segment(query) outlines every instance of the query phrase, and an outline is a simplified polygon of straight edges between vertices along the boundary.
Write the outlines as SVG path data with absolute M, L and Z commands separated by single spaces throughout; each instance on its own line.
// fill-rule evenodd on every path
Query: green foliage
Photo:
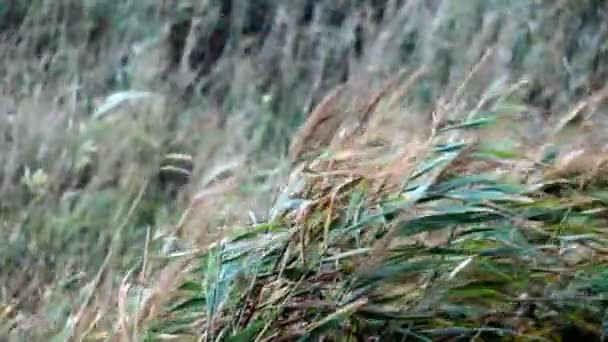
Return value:
M 481 77 L 469 80 L 461 102 L 477 101 L 483 93 L 492 99 L 505 91 L 507 81 L 526 78 L 531 86 L 517 93 L 524 101 L 474 109 L 467 120 L 441 128 L 442 135 L 493 123 L 495 115 L 523 112 L 532 106 L 557 111 L 602 87 L 608 73 L 607 2 L 599 0 L 543 1 L 395 1 L 378 23 L 372 18 L 384 1 L 370 1 L 365 12 L 356 5 L 365 1 L 259 1 L 268 10 L 253 17 L 274 24 L 256 53 L 243 53 L 241 25 L 253 22 L 244 15 L 230 24 L 229 46 L 207 76 L 195 82 L 197 91 L 183 102 L 184 86 L 196 73 L 162 75 L 166 65 L 165 25 L 202 18 L 201 37 L 226 24 L 196 6 L 164 9 L 154 0 L 0 0 L 0 94 L 18 100 L 15 119 L 4 118 L 11 110 L 0 105 L 0 321 L 0 336 L 17 326 L 28 330 L 25 317 L 33 319 L 44 337 L 63 330 L 68 335 L 80 306 L 107 314 L 98 322 L 101 330 L 116 329 L 115 288 L 127 271 L 142 266 L 145 254 L 153 275 L 186 252 L 167 247 L 168 234 L 180 221 L 189 196 L 199 190 L 199 178 L 228 157 L 247 159 L 254 171 L 238 167 L 238 172 L 247 174 L 245 188 L 258 196 L 254 213 L 266 222 L 247 227 L 198 258 L 199 265 L 158 318 L 138 336 L 156 340 L 159 334 L 187 336 L 207 332 L 212 338 L 244 341 L 281 335 L 305 340 L 325 336 L 377 336 L 387 339 L 441 340 L 459 336 L 488 338 L 534 335 L 552 339 L 569 324 L 602 334 L 606 272 L 599 258 L 580 257 L 580 250 L 602 252 L 605 196 L 599 178 L 591 189 L 547 179 L 534 186 L 502 181 L 490 174 L 444 176 L 465 153 L 480 162 L 522 160 L 522 151 L 488 140 L 470 152 L 462 142 L 439 143 L 405 183 L 404 190 L 376 200 L 366 180 L 356 181 L 334 220 L 326 207 L 313 211 L 304 223 L 292 223 L 285 217 L 318 199 L 281 197 L 270 204 L 270 190 L 281 175 L 280 163 L 290 139 L 312 106 L 343 79 L 347 63 L 349 77 L 362 76 L 369 90 L 398 70 L 428 66 L 430 72 L 414 86 L 404 103 L 412 112 L 426 112 L 441 97 L 453 94 L 489 47 L 495 51 L 481 67 Z M 192 155 L 191 183 L 177 195 L 164 187 L 158 176 L 167 152 Z M 431 247 L 420 245 L 390 247 L 375 259 L 376 242 L 388 236 L 407 240 L 416 234 L 450 232 L 449 244 Z M 316 5 L 309 27 L 300 23 L 307 4 Z M 363 28 L 362 55 L 355 54 L 357 25 Z M 100 116 L 101 98 L 121 99 Z M 422 206 L 433 211 L 404 218 L 402 214 Z M 250 216 L 229 208 L 216 215 Z M 547 152 L 543 162 L 550 165 L 558 152 Z M 297 182 L 288 186 L 288 194 L 307 184 Z M 367 270 L 360 270 L 368 258 L 377 262 Z M 346 19 L 340 26 L 330 23 L 337 18 Z M 546 189 L 560 187 L 560 197 Z M 154 277 L 140 286 L 154 286 Z M 86 300 L 91 290 L 97 300 Z M 97 273 L 104 275 L 94 287 Z
M 474 175 L 448 174 L 454 163 L 473 157 L 470 163 L 489 160 L 475 158 L 479 151 L 462 146 L 454 150 L 436 149 L 424 157 L 426 166 L 406 179 L 406 190 L 372 203 L 384 209 L 379 213 L 366 201 L 356 219 L 349 214 L 364 193 L 359 186 L 343 196 L 352 198 L 350 206 L 317 208 L 322 218 L 331 210 L 338 211 L 337 220 L 324 227 L 314 213 L 287 226 L 273 229 L 271 236 L 254 226 L 233 236 L 200 257 L 202 267 L 193 275 L 203 286 L 190 282 L 183 284 L 190 291 L 179 299 L 181 303 L 170 310 L 171 318 L 151 328 L 156 332 L 185 337 L 198 331 L 177 331 L 173 327 L 185 317 L 202 320 L 204 333 L 234 341 L 272 339 L 280 336 L 303 341 L 338 337 L 358 338 L 374 336 L 383 340 L 411 337 L 427 341 L 447 338 L 522 339 L 552 340 L 558 336 L 565 338 L 567 329 L 589 331 L 598 338 L 603 332 L 605 268 L 601 257 L 570 255 L 582 251 L 600 251 L 606 240 L 602 230 L 569 233 L 570 219 L 585 225 L 604 225 L 603 204 L 583 204 L 573 198 L 589 197 L 594 190 L 573 190 L 572 197 L 557 197 L 543 191 L 542 185 L 505 183 L 492 172 Z M 415 242 L 411 236 L 439 232 L 445 237 L 438 246 Z M 548 205 L 549 200 L 559 200 L 560 206 Z M 473 127 L 476 122 L 466 122 L 459 127 Z

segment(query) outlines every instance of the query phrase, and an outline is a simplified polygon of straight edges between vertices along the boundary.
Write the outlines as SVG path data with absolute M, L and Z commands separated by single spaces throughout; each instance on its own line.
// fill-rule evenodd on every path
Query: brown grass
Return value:
M 605 31 L 588 10 L 589 2 L 527 3 L 517 7 L 473 1 L 454 7 L 449 2 L 391 1 L 384 21 L 376 26 L 367 15 L 354 14 L 338 32 L 328 29 L 318 16 L 307 30 L 299 28 L 289 16 L 274 19 L 286 25 L 274 29 L 258 57 L 228 52 L 206 80 L 221 99 L 195 95 L 187 104 L 178 98 L 196 75 L 184 64 L 205 19 L 194 17 L 179 70 L 163 76 L 167 62 L 167 31 L 156 30 L 173 22 L 174 5 L 164 0 L 160 5 L 134 1 L 96 2 L 117 9 L 111 14 L 86 12 L 91 9 L 74 1 L 43 1 L 29 13 L 24 25 L 2 36 L 0 100 L 0 203 L 0 237 L 21 263 L 2 265 L 8 276 L 0 279 L 0 308 L 11 307 L 9 322 L 19 313 L 19 330 L 49 326 L 49 311 L 59 306 L 76 318 L 75 335 L 104 335 L 107 325 L 116 338 L 136 340 L 147 324 L 158 318 L 185 266 L 181 261 L 165 266 L 160 246 L 179 236 L 179 244 L 199 252 L 230 235 L 235 228 L 264 220 L 277 188 L 283 188 L 287 178 L 281 155 L 287 141 L 291 139 L 287 159 L 300 162 L 307 153 L 331 152 L 322 158 L 294 166 L 292 177 L 317 179 L 314 205 L 328 209 L 331 217 L 343 203 L 342 192 L 357 181 L 370 180 L 372 199 L 397 190 L 429 148 L 429 136 L 455 119 L 482 117 L 497 97 L 507 99 L 497 111 L 516 112 L 520 116 L 500 117 L 499 124 L 485 131 L 472 130 L 464 136 L 481 143 L 510 139 L 525 158 L 484 164 L 454 163 L 454 173 L 504 169 L 519 177 L 538 163 L 547 141 L 562 150 L 557 163 L 543 174 L 550 179 L 582 174 L 595 179 L 605 166 L 605 121 L 600 114 L 608 92 L 603 84 L 601 48 L 589 44 L 604 41 Z M 195 165 L 190 184 L 174 199 L 151 190 L 132 221 L 125 217 L 124 203 L 130 203 L 143 182 L 153 178 L 164 155 L 176 152 L 190 155 Z M 89 117 L 108 95 L 125 89 L 148 91 L 155 95 L 120 107 L 99 121 Z M 366 35 L 363 56 L 357 61 L 340 42 L 350 41 L 353 24 L 362 24 Z M 125 310 L 128 295 L 135 292 L 136 284 L 154 292 L 151 298 L 138 305 L 139 314 L 132 317 Z M 542 97 L 552 100 L 548 109 L 520 103 L 518 98 L 540 83 Z M 120 60 L 129 50 L 128 85 L 110 85 Z M 239 161 L 228 176 L 205 184 L 205 175 L 233 158 Z M 32 189 L 23 183 L 26 167 L 48 181 Z M 108 253 L 109 240 L 120 234 L 122 218 L 129 222 L 118 249 Z M 57 35 L 47 50 L 37 55 L 35 47 L 47 31 Z M 349 82 L 341 86 L 334 72 L 348 60 L 350 67 Z M 276 2 L 286 14 L 299 8 L 300 2 Z M 138 258 L 144 258 L 143 271 L 124 276 Z M 96 44 L 87 41 L 93 27 L 102 30 Z M 77 209 L 69 210 L 59 205 L 72 197 Z M 91 167 L 91 179 L 81 186 L 80 178 Z M 60 286 L 66 279 L 77 279 L 68 291 Z M 589 20 L 574 30 L 574 23 L 584 14 Z M 299 212 L 300 221 L 306 221 L 312 208 Z M 328 2 L 320 2 L 319 13 L 327 13 Z M 117 253 L 108 264 L 98 265 L 111 253 Z M 319 102 L 309 114 L 300 109 Z M 97 270 L 107 276 L 94 282 Z M 526 23 L 539 14 L 535 27 Z M 546 111 L 557 120 L 546 123 Z M 95 26 L 111 18 L 111 26 Z M 206 5 L 196 3 L 195 14 Z M 523 80 L 510 87 L 506 83 L 518 79 Z M 80 16 L 61 17 L 72 11 Z

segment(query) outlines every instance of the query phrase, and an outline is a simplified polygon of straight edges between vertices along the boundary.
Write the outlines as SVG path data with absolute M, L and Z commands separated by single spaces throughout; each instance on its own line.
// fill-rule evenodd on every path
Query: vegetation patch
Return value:
M 556 1 L 440 0 L 335 0 L 252 1 L 60 0 L 0 1 L 0 338 L 38 340 L 254 340 L 560 340 L 604 338 L 606 151 L 607 2 L 597 0 Z

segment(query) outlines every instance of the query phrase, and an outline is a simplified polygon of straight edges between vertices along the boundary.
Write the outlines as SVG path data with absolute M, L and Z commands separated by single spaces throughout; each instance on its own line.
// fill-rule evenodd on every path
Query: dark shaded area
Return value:
M 287 24 L 278 18 L 280 7 L 275 1 L 261 0 L 246 2 L 234 0 L 221 0 L 213 3 L 206 11 L 218 14 L 210 31 L 201 33 L 188 57 L 189 67 L 197 72 L 196 80 L 187 90 L 192 91 L 195 85 L 209 75 L 222 56 L 231 56 L 239 51 L 240 41 L 249 40 L 244 53 L 251 57 L 257 57 L 261 52 L 265 42 L 271 39 L 284 39 Z M 304 0 L 291 3 L 289 14 L 295 13 L 298 17 L 296 30 L 298 35 L 291 54 L 295 56 L 304 53 L 303 49 L 311 50 L 311 46 L 303 46 L 310 37 L 305 37 L 305 33 L 314 30 L 329 32 L 342 29 L 347 19 L 352 15 L 357 18 L 353 28 L 353 39 L 333 60 L 322 72 L 326 75 L 321 81 L 325 82 L 331 79 L 330 83 L 343 82 L 349 79 L 350 73 L 348 59 L 360 60 L 365 52 L 366 40 L 363 22 L 368 21 L 377 26 L 383 21 L 387 0 L 353 1 L 340 2 L 317 0 Z M 174 69 L 184 53 L 185 36 L 188 32 L 189 21 L 181 19 L 172 23 L 170 36 L 171 58 L 169 69 Z M 280 83 L 282 75 L 274 73 L 272 79 L 263 82 L 263 89 L 268 90 L 274 82 Z M 225 90 L 218 93 L 225 96 Z M 313 38 L 312 45 L 317 38 Z M 273 72 L 280 72 L 274 68 Z
M 239 46 L 244 39 L 252 40 L 244 51 L 246 55 L 257 59 L 263 52 L 265 42 L 274 40 L 284 42 L 286 34 L 295 34 L 294 44 L 287 47 L 291 56 L 314 60 L 314 53 L 321 43 L 321 36 L 310 32 L 320 32 L 326 38 L 338 30 L 350 30 L 351 40 L 337 42 L 326 55 L 327 60 L 320 76 L 321 92 L 351 78 L 352 72 L 352 62 L 360 63 L 380 31 L 388 21 L 397 18 L 398 10 L 407 2 L 383 0 L 357 0 L 345 1 L 303 0 L 290 2 L 289 6 L 268 0 L 246 2 L 234 0 L 220 0 L 212 3 L 219 15 L 209 32 L 201 34 L 188 58 L 190 68 L 197 71 L 196 81 L 187 89 L 191 92 L 200 81 L 209 77 L 214 68 L 223 57 L 231 58 L 239 54 Z M 545 61 L 547 72 L 532 78 L 532 86 L 527 97 L 528 103 L 545 110 L 550 110 L 570 102 L 575 98 L 587 95 L 602 86 L 602 82 L 608 75 L 608 48 L 597 35 L 606 36 L 603 22 L 608 21 L 606 1 L 588 0 L 577 3 L 573 2 L 554 7 L 549 4 L 530 5 L 530 13 L 545 11 L 553 15 L 538 22 L 539 26 L 533 32 L 522 27 L 523 35 L 514 40 L 511 67 L 515 75 L 525 73 L 531 62 L 532 46 L 545 45 L 546 53 L 550 55 L 552 49 L 563 47 L 564 60 Z M 458 68 L 462 56 L 456 58 L 450 47 L 439 47 L 433 61 L 424 61 L 434 65 L 435 85 L 441 87 L 449 83 L 451 70 Z M 275 56 L 268 65 L 260 62 L 264 79 L 260 81 L 262 91 L 270 91 L 275 84 L 278 89 L 289 87 L 279 67 L 279 57 Z M 419 31 L 409 29 L 397 43 L 398 60 L 406 64 L 421 56 L 416 56 L 421 36 Z M 183 53 L 184 20 L 173 23 L 171 39 L 171 63 L 175 63 Z M 482 27 L 485 13 L 497 5 L 489 2 L 474 2 L 468 26 Z M 463 23 L 456 19 L 444 23 L 437 33 L 449 42 L 452 35 L 460 34 Z M 564 69 L 563 63 L 587 63 L 591 68 L 587 76 L 569 75 Z M 215 87 L 227 87 L 217 83 L 202 86 L 203 93 L 221 98 L 227 96 L 228 90 L 210 90 Z M 298 18 L 288 29 L 279 17 L 281 10 L 288 7 L 288 14 Z M 302 70 L 303 75 L 300 79 L 314 88 L 310 70 Z M 431 13 L 437 12 L 440 2 L 436 1 L 426 4 Z M 487 37 L 488 45 L 497 39 L 499 30 Z M 289 95 L 276 94 L 282 101 L 290 101 Z M 498 28 L 505 25 L 506 19 L 498 18 Z M 583 51 L 591 57 L 578 57 Z M 567 89 L 566 94 L 560 94 L 561 89 Z M 470 34 L 479 33 L 471 30 Z M 388 65 L 395 68 L 399 65 Z
M 191 18 L 187 18 L 177 21 L 171 25 L 169 33 L 168 41 L 169 45 L 169 58 L 167 67 L 164 73 L 164 77 L 168 73 L 175 71 L 178 67 L 180 63 L 182 56 L 183 55 L 187 37 L 189 33 L 191 24 Z
M 16 31 L 19 27 L 24 21 L 30 4 L 23 1 L 2 1 L 0 4 L 0 33 L 10 33 Z

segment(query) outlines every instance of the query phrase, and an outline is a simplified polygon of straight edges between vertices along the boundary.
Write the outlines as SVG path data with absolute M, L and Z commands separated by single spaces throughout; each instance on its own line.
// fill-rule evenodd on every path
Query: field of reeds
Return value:
M 600 0 L 555 1 L 421 0 L 166 1 L 138 0 L 2 0 L 0 8 L 0 340 L 59 341 L 388 341 L 603 340 L 607 329 L 608 254 L 606 172 L 606 98 L 608 94 L 608 4 Z

